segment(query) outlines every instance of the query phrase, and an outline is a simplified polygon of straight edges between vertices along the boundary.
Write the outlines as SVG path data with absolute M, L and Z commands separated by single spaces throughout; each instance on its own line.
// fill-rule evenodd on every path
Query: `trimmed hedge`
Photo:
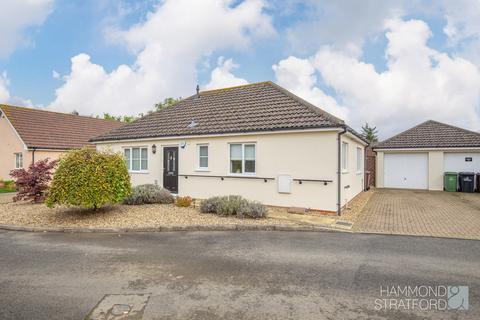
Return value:
M 265 218 L 267 215 L 267 208 L 260 203 L 256 201 L 250 201 L 240 196 L 236 195 L 229 195 L 231 196 L 212 197 L 207 199 L 203 201 L 200 207 L 200 211 L 203 213 L 211 213 L 219 215 L 232 216 L 236 216 L 239 218 Z
M 104 152 L 99 152 L 93 149 L 83 148 L 83 149 L 71 151 L 61 158 L 57 171 L 55 172 L 48 197 L 46 201 L 47 206 L 52 207 L 56 205 L 70 205 L 96 209 L 105 205 L 110 204 L 121 203 L 131 192 L 130 177 L 123 157 L 120 153 Z
M 124 203 L 128 205 L 154 204 L 155 203 L 165 204 L 169 204 L 174 202 L 174 198 L 168 190 L 153 184 L 144 184 L 132 188 L 132 192 L 129 196 L 125 198 Z

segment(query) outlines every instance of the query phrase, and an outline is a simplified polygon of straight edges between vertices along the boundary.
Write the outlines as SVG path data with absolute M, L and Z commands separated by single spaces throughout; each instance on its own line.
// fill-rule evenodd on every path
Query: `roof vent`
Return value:
M 200 97 L 200 93 L 199 95 L 200 90 L 199 86 L 197 83 L 196 90 L 197 97 Z
M 194 121 L 196 120 L 192 120 L 188 125 L 187 127 L 189 128 L 193 128 L 198 124 Z

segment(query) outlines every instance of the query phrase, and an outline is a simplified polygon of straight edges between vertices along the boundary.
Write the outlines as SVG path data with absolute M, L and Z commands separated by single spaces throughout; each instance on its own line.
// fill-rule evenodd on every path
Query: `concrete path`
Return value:
M 363 209 L 353 228 L 354 231 L 373 232 L 392 234 L 418 235 L 470 239 L 480 239 L 480 193 L 453 193 L 438 191 L 428 191 L 385 189 L 377 189 Z
M 141 234 L 89 234 L 35 233 L 0 231 L 0 319 L 98 319 L 119 319 L 124 312 L 131 312 L 131 317 L 121 319 L 389 319 L 480 319 L 480 241 L 339 233 L 277 232 L 180 232 Z M 470 286 L 470 311 L 376 310 L 376 299 L 381 299 L 380 286 L 460 285 Z

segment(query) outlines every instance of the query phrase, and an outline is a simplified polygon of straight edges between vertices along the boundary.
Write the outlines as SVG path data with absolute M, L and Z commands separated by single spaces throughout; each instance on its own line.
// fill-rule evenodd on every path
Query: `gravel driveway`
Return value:
M 375 232 L 393 234 L 402 234 L 447 237 L 480 240 L 480 193 L 452 193 L 440 191 L 429 191 L 386 189 L 376 189 L 359 216 L 353 228 L 354 231 Z

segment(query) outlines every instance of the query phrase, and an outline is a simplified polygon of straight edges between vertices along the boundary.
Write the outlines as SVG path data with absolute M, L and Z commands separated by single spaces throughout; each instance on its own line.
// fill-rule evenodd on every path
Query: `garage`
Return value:
M 444 152 L 444 172 L 480 172 L 480 153 L 460 153 Z
M 428 189 L 428 153 L 387 153 L 384 157 L 384 187 L 389 188 L 416 189 Z
M 429 120 L 374 145 L 373 149 L 376 153 L 376 187 L 382 188 L 423 189 L 439 191 L 444 190 L 444 172 L 467 172 L 480 173 L 480 133 L 468 130 L 440 122 Z M 476 183 L 478 192 L 480 192 L 480 183 Z

